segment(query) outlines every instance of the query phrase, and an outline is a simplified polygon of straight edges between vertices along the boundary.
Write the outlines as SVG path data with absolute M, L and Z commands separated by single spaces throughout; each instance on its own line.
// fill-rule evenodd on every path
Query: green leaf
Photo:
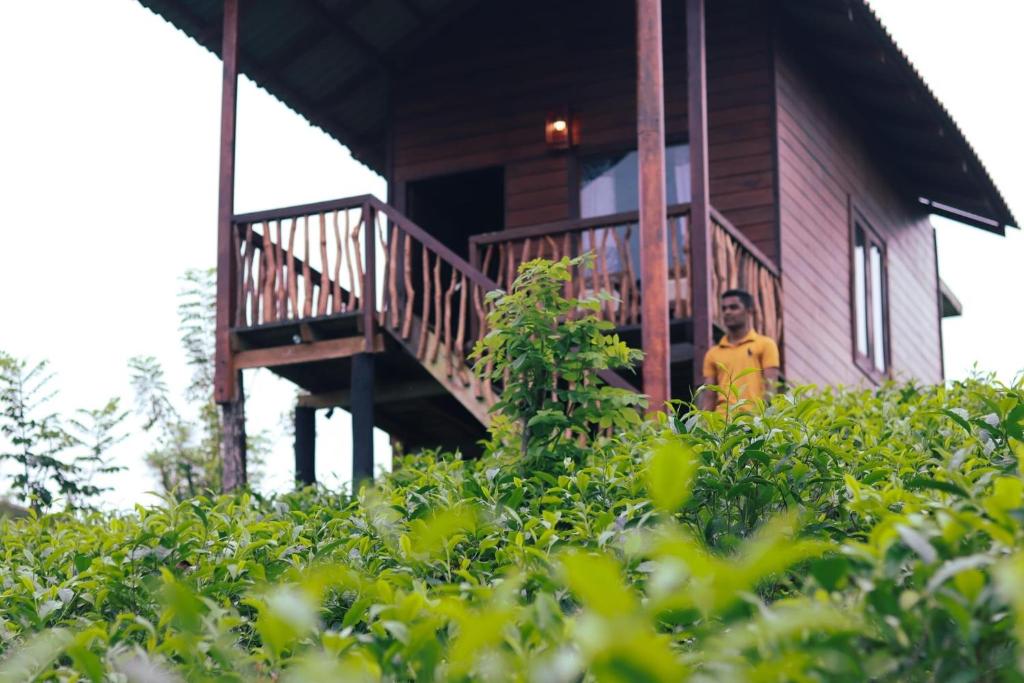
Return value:
M 165 568 L 161 566 L 160 570 L 164 581 L 163 595 L 173 622 L 178 629 L 190 633 L 196 633 L 200 630 L 202 616 L 205 611 L 205 606 L 186 585 L 180 582 Z
M 367 609 L 373 602 L 370 597 L 361 597 L 354 602 L 346 612 L 342 621 L 342 628 L 347 628 L 353 626 L 361 621 Z
M 646 473 L 646 484 L 652 500 L 663 511 L 674 512 L 690 497 L 693 477 L 697 466 L 697 460 L 692 447 L 673 437 L 663 441 L 656 446 L 648 462 Z
M 566 582 L 572 592 L 585 606 L 606 617 L 624 616 L 633 613 L 637 608 L 636 598 L 624 584 L 620 567 L 617 562 L 606 555 L 588 554 L 573 552 L 563 556 L 561 562 Z
M 955 575 L 953 579 L 954 584 L 959 592 L 967 599 L 969 603 L 974 603 L 985 586 L 986 581 L 985 574 L 981 571 L 977 569 L 968 569 Z
M 973 432 L 973 431 L 967 419 L 952 410 L 944 408 L 938 411 L 952 420 L 969 434 Z
M 91 565 L 93 561 L 92 557 L 79 553 L 75 553 L 73 561 L 76 571 L 79 573 L 85 572 Z
M 418 555 L 432 556 L 444 551 L 446 542 L 460 532 L 472 530 L 476 522 L 476 514 L 474 509 L 467 505 L 462 505 L 457 507 L 438 511 L 422 522 L 418 520 L 410 536 L 414 553 Z
M 913 477 L 906 482 L 905 487 L 911 490 L 923 490 L 927 489 L 945 492 L 965 498 L 969 497 L 969 494 L 962 488 L 951 482 L 937 480 L 933 478 L 918 475 Z
M 837 590 L 840 586 L 841 579 L 845 578 L 850 568 L 849 561 L 847 558 L 840 556 L 833 556 L 816 560 L 811 563 L 810 570 L 812 574 L 819 584 L 826 590 L 831 592 Z
M 1011 437 L 1024 442 L 1024 402 L 1021 402 L 1008 412 L 1008 414 L 1003 422 L 1006 433 Z
M 71 658 L 74 665 L 78 670 L 83 672 L 93 683 L 101 683 L 105 680 L 104 671 L 104 667 L 100 657 L 83 644 L 75 643 L 67 648 L 67 653 Z
M 992 493 L 986 497 L 985 502 L 986 510 L 1003 512 L 1019 508 L 1024 506 L 1024 480 L 1017 477 L 999 477 L 994 481 Z

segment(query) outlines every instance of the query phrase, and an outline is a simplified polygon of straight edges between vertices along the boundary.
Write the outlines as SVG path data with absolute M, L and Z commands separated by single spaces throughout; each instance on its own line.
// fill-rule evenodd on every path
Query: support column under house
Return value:
M 315 469 L 315 453 L 316 431 L 315 423 L 316 409 L 300 405 L 295 407 L 294 421 L 295 482 L 297 486 L 307 486 L 315 484 L 316 480 Z
M 357 491 L 360 483 L 373 477 L 374 458 L 373 447 L 374 411 L 374 373 L 375 359 L 373 353 L 360 353 L 352 357 L 351 402 L 352 430 L 352 491 Z
M 237 275 L 233 256 L 232 221 L 234 210 L 235 148 L 237 102 L 239 0 L 224 0 L 222 54 L 223 65 L 217 241 L 217 295 L 214 393 L 216 402 L 220 405 L 223 433 L 221 447 L 222 489 L 228 491 L 246 485 L 245 427 L 244 422 L 244 394 L 241 381 L 241 373 L 234 366 L 230 344 L 230 329 L 237 300 Z

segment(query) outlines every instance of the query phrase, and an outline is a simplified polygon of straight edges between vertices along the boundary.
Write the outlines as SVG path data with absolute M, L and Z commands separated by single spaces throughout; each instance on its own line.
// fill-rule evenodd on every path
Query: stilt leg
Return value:
M 246 464 L 246 435 L 245 431 L 244 394 L 242 382 L 242 372 L 237 373 L 237 394 L 234 400 L 221 404 L 222 436 L 220 451 L 222 467 L 222 491 L 228 492 L 245 486 L 247 481 Z
M 358 490 L 359 483 L 372 478 L 374 462 L 373 450 L 374 402 L 374 355 L 367 353 L 354 355 L 352 363 L 351 396 L 353 463 L 352 483 L 354 491 Z
M 294 443 L 295 459 L 295 480 L 298 487 L 313 485 L 316 481 L 315 470 L 315 443 L 316 439 L 315 418 L 316 412 L 315 408 L 296 406 L 294 417 L 295 439 Z

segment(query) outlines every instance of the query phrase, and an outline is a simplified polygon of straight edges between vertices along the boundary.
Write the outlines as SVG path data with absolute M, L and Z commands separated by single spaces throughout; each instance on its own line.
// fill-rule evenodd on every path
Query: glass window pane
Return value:
M 638 210 L 638 159 L 635 150 L 626 153 L 582 159 L 580 169 L 580 217 L 588 218 Z M 666 146 L 666 201 L 669 205 L 689 202 L 691 197 L 689 154 L 689 145 Z
M 666 200 L 668 205 L 683 203 L 688 203 L 691 197 L 690 157 L 688 144 L 666 147 Z
M 586 160 L 581 164 L 580 189 L 580 216 L 586 218 L 637 210 L 638 206 L 638 178 L 637 155 L 634 150 L 628 153 Z
M 868 356 L 867 317 L 867 294 L 865 264 L 865 237 L 863 229 L 858 225 L 855 229 L 854 264 L 854 297 L 856 336 L 856 347 L 859 354 Z
M 887 342 L 884 324 L 884 280 L 883 276 L 881 252 L 878 246 L 870 245 L 870 266 L 872 290 L 871 307 L 874 336 L 873 343 L 873 359 L 875 367 L 881 371 L 885 371 L 885 347 Z

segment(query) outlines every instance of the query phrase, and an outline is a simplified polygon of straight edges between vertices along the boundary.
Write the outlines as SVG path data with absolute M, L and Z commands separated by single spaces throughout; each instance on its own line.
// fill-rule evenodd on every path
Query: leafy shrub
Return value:
M 527 469 L 550 468 L 594 449 L 601 431 L 628 427 L 640 421 L 635 408 L 646 404 L 644 397 L 632 391 L 606 385 L 599 373 L 604 370 L 631 369 L 643 354 L 630 348 L 613 333 L 614 324 L 596 317 L 602 303 L 599 297 L 579 299 L 562 296 L 573 269 L 592 264 L 593 258 L 589 255 L 553 262 L 539 258 L 522 264 L 510 293 L 497 290 L 486 295 L 493 304 L 487 320 L 489 332 L 474 348 L 477 373 L 501 385 L 502 391 L 492 411 L 497 413 L 489 450 L 494 456 L 509 455 Z
M 212 269 L 189 269 L 182 275 L 177 308 L 179 334 L 187 365 L 193 372 L 184 394 L 189 409 L 178 409 L 167 384 L 162 364 L 153 356 L 135 356 L 128 362 L 137 412 L 143 419 L 143 429 L 154 436 L 154 444 L 143 458 L 155 475 L 164 493 L 182 501 L 205 491 L 221 489 L 220 446 L 223 432 L 220 409 L 213 399 L 214 369 L 214 349 L 216 322 L 216 271 Z M 264 459 L 269 449 L 270 436 L 265 430 L 248 436 L 246 452 L 250 483 L 258 484 Z
M 126 515 L 60 514 L 0 522 L 0 680 L 419 680 L 653 681 L 1024 680 L 1024 486 L 1019 463 L 1024 453 L 1024 389 L 971 380 L 946 387 L 888 386 L 874 392 L 794 392 L 728 420 L 719 414 L 687 410 L 666 420 L 640 422 L 594 439 L 595 447 L 531 470 L 501 454 L 470 462 L 444 454 L 425 453 L 354 497 L 310 490 L 266 500 L 247 494 L 173 501 Z

